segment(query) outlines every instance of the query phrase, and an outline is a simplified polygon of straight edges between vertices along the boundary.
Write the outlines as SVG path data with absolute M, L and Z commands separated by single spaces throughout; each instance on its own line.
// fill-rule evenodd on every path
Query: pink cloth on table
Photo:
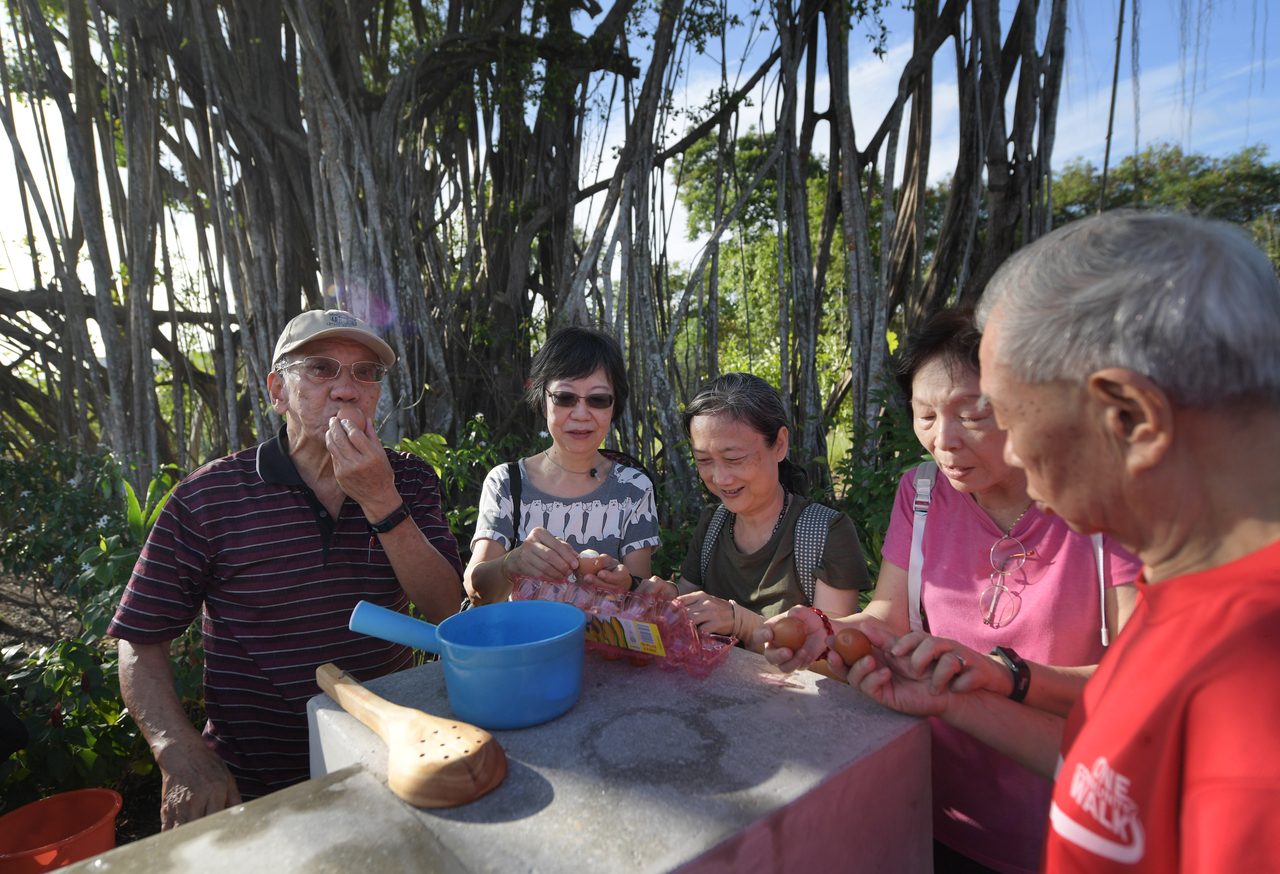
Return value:
M 1072 532 L 1063 520 L 1031 507 L 1010 532 L 1032 553 L 1024 566 L 1005 583 L 1021 602 L 1016 618 L 999 629 L 983 625 L 978 597 L 991 583 L 990 548 L 1004 534 L 969 494 L 956 491 L 945 476 L 939 475 L 930 506 L 923 545 L 922 606 L 930 633 L 958 641 L 982 654 L 999 645 L 1013 647 L 1025 660 L 1064 667 L 1098 664 L 1103 654 L 1097 570 L 1091 538 Z M 1002 873 L 1038 871 L 1052 786 L 965 733 L 932 718 L 934 837 L 944 844 Z M 915 491 L 913 469 L 902 477 L 882 552 L 885 560 L 905 570 L 909 566 Z M 1108 586 L 1133 582 L 1142 566 L 1139 560 L 1108 539 L 1104 541 Z

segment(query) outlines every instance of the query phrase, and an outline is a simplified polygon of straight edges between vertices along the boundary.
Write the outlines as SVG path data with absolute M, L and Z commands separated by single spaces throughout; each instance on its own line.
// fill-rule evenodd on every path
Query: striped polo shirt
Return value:
M 362 599 L 404 613 L 410 605 L 377 538 L 371 536 L 360 504 L 348 496 L 334 520 L 300 476 L 288 455 L 286 430 L 282 426 L 277 436 L 258 446 L 207 464 L 182 482 L 169 498 L 141 553 L 107 634 L 138 644 L 162 643 L 179 637 L 202 612 L 207 743 L 226 760 L 244 797 L 256 797 L 306 779 L 309 775 L 307 699 L 319 693 L 314 670 L 328 661 L 363 681 L 412 666 L 411 649 L 347 630 L 347 622 L 356 603 Z M 428 464 L 410 454 L 387 451 L 397 488 L 428 540 L 458 572 L 457 578 L 439 581 L 461 593 L 459 552 L 441 508 L 437 477 Z

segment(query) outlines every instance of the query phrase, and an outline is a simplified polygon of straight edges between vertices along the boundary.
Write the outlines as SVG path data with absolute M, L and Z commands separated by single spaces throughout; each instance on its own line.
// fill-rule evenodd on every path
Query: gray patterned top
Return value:
M 531 484 L 524 462 L 521 458 L 521 522 L 519 530 L 524 535 L 539 525 L 569 543 L 577 552 L 589 548 L 620 560 L 635 550 L 660 544 L 653 485 L 642 471 L 616 463 L 611 464 L 604 481 L 595 491 L 576 499 L 564 499 L 547 494 Z M 503 464 L 491 469 L 485 480 L 479 502 L 477 525 L 471 544 L 481 539 L 494 540 L 510 551 L 514 534 L 508 465 Z

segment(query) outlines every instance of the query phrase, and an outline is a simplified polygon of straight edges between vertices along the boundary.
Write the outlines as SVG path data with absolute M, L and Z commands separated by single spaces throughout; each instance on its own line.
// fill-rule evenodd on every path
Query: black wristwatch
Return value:
M 1011 647 L 997 646 L 989 654 L 996 656 L 1002 660 L 1010 670 L 1013 676 L 1013 689 L 1008 697 L 1015 702 L 1020 702 L 1024 700 L 1029 689 L 1030 681 L 1030 670 L 1028 665 Z
M 381 534 L 389 532 L 401 522 L 410 516 L 410 510 L 403 501 L 398 508 L 378 523 L 368 523 L 368 529 L 371 534 Z

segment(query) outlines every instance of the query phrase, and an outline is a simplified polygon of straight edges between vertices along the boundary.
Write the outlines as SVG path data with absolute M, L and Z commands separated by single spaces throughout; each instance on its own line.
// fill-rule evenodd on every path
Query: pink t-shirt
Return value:
M 1019 604 L 1017 615 L 999 629 L 984 625 L 978 598 L 992 583 L 991 548 L 1004 534 L 969 494 L 956 491 L 940 474 L 933 492 L 923 544 L 922 610 L 931 634 L 956 640 L 983 654 L 1000 645 L 1012 647 L 1026 660 L 1060 666 L 1093 665 L 1102 658 L 1100 593 L 1091 538 L 1072 532 L 1060 517 L 1045 514 L 1033 505 L 1011 531 L 1031 554 L 1023 567 L 1005 580 Z M 933 718 L 933 773 L 934 837 L 952 848 L 1000 872 L 1034 872 L 1038 870 L 1052 787 L 1016 763 L 960 731 Z M 902 477 L 882 552 L 885 560 L 905 570 L 909 567 L 915 491 L 913 469 Z M 1107 586 L 1133 582 L 1142 566 L 1138 559 L 1109 540 L 1104 540 Z

